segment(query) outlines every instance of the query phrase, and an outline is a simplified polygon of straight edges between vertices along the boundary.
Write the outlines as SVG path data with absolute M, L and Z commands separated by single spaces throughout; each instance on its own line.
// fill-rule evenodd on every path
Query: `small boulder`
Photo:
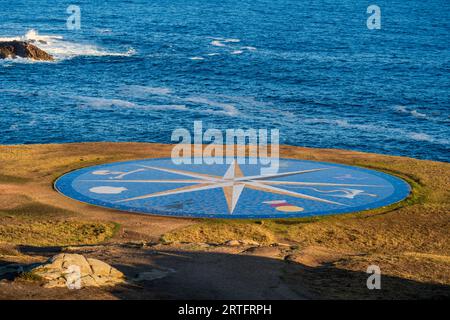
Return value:
M 227 246 L 236 247 L 236 246 L 240 246 L 242 244 L 238 241 L 240 240 L 228 240 L 230 241 L 226 241 L 224 244 Z
M 224 245 L 232 247 L 243 246 L 257 246 L 261 245 L 257 242 L 253 240 L 229 240 L 225 242 Z
M 247 246 L 258 246 L 260 245 L 257 241 L 251 240 L 240 240 L 241 244 Z
M 0 41 L 0 59 L 10 58 L 14 59 L 18 57 L 25 58 L 42 61 L 54 61 L 53 56 L 42 50 L 30 43 L 25 41 Z
M 89 287 L 112 286 L 125 282 L 125 277 L 121 272 L 102 261 L 90 258 L 86 258 L 82 255 L 78 254 L 58 254 L 50 259 L 45 263 L 30 270 L 31 273 L 43 279 L 46 283 L 46 288 L 65 287 L 74 284 L 79 283 L 80 287 Z

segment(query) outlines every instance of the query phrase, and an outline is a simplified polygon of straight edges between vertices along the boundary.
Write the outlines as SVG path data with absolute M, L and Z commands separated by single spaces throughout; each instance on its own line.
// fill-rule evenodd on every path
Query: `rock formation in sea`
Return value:
M 25 58 L 42 61 L 52 61 L 54 60 L 53 56 L 44 51 L 40 49 L 34 45 L 28 42 L 22 41 L 0 41 L 0 59 L 10 58 L 14 59 L 18 57 Z

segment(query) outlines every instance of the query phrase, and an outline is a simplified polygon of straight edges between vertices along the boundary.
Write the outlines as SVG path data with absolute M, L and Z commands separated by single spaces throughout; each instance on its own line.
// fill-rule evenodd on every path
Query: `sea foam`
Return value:
M 125 94 L 136 97 L 142 97 L 150 95 L 162 95 L 160 96 L 168 95 L 171 93 L 171 89 L 164 87 L 154 87 L 150 86 L 134 85 L 126 85 L 128 86 L 124 86 L 119 90 Z

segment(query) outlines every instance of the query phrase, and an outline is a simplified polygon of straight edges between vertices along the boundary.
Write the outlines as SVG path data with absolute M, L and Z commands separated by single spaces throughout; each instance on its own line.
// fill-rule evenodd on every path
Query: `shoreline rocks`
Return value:
M 44 51 L 40 49 L 34 45 L 28 42 L 22 41 L 18 41 L 0 41 L 0 59 L 5 59 L 10 58 L 14 59 L 18 57 L 25 58 L 33 60 L 42 61 L 54 61 L 53 56 Z

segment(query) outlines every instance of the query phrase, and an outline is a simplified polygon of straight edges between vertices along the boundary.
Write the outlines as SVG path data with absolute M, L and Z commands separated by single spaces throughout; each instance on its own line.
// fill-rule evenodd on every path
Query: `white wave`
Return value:
M 136 104 L 132 102 L 124 100 L 118 99 L 98 98 L 94 97 L 80 96 L 73 97 L 82 102 L 82 105 L 88 106 L 96 108 L 103 108 L 120 107 L 129 108 L 136 107 Z
M 172 93 L 169 88 L 157 87 L 150 87 L 135 85 L 123 86 L 120 91 L 122 95 L 129 94 L 136 98 L 142 98 L 148 95 L 158 95 L 169 103 L 161 104 L 145 104 L 137 103 L 122 99 L 114 98 L 105 98 L 82 96 L 75 96 L 70 98 L 80 101 L 80 106 L 102 109 L 117 108 L 130 108 L 138 110 L 158 111 L 163 110 L 169 110 L 191 112 L 205 114 L 221 115 L 234 117 L 240 115 L 240 111 L 236 108 L 234 104 L 215 101 L 201 96 L 195 97 L 181 97 Z M 185 103 L 207 106 L 207 108 L 189 108 Z
M 427 118 L 427 115 L 416 110 L 409 110 L 406 106 L 398 105 L 400 106 L 395 106 L 394 109 L 396 112 L 406 114 L 413 116 L 417 118 Z
M 132 56 L 137 52 L 131 47 L 126 53 L 111 52 L 92 44 L 71 42 L 64 39 L 63 36 L 57 35 L 40 35 L 37 31 L 32 29 L 27 32 L 24 36 L 16 37 L 6 37 L 0 38 L 0 41 L 27 41 L 33 43 L 41 49 L 54 56 L 58 60 L 68 59 L 79 56 Z M 18 60 L 15 62 L 22 62 L 24 61 Z
M 207 54 L 207 56 L 217 56 L 221 54 L 218 53 L 211 53 Z
M 156 110 L 166 110 L 183 111 L 189 111 L 189 110 L 186 106 L 186 105 L 175 105 L 168 104 L 170 105 L 153 105 L 144 107 L 147 109 Z
M 191 60 L 204 60 L 204 58 L 199 56 L 195 56 L 195 57 L 188 58 Z
M 111 34 L 112 32 L 112 30 L 108 28 L 97 28 L 94 30 L 98 33 L 103 34 Z
M 0 89 L 0 92 L 8 93 L 17 94 L 19 95 L 24 93 L 25 91 L 18 89 Z
M 252 46 L 241 46 L 237 45 L 242 41 L 240 39 L 234 38 L 211 38 L 213 39 L 210 44 L 217 47 L 220 47 L 224 48 L 225 47 L 230 49 L 229 54 L 234 55 L 239 55 L 245 52 L 246 51 L 255 51 L 258 49 Z M 218 53 L 211 53 L 207 55 L 210 56 L 218 55 Z
M 434 142 L 435 140 L 435 139 L 427 134 L 423 133 L 410 133 L 408 136 L 412 139 L 418 141 Z
M 395 105 L 394 110 L 401 113 L 408 113 L 408 111 L 406 107 L 401 105 L 397 106 L 396 107 Z
M 0 61 L 0 65 L 5 68 L 14 66 L 14 64 L 26 64 L 45 63 L 55 63 L 52 61 L 47 61 L 35 60 L 19 57 L 15 57 L 17 58 L 11 58 L 1 59 Z
M 119 99 L 99 98 L 95 97 L 79 96 L 74 97 L 74 99 L 81 101 L 81 105 L 99 109 L 120 107 L 118 108 L 130 108 L 140 110 L 151 110 L 158 111 L 163 110 L 186 111 L 190 111 L 185 105 L 177 104 L 155 105 L 142 105 L 132 102 L 125 100 Z
M 211 45 L 219 47 L 224 47 L 227 45 L 218 40 L 213 40 L 211 43 Z
M 240 39 L 232 38 L 228 38 L 224 40 L 224 42 L 235 43 L 239 43 L 241 40 Z
M 219 108 L 219 110 L 215 109 L 210 109 L 202 110 L 202 112 L 211 114 L 215 114 L 231 116 L 236 116 L 240 114 L 239 110 L 233 105 L 228 103 L 224 103 L 215 101 L 202 97 L 190 97 L 183 100 L 194 103 L 199 104 L 207 105 L 213 107 Z
M 357 124 L 351 123 L 344 119 L 314 119 L 307 119 L 303 120 L 304 123 L 311 124 L 327 124 L 331 125 L 350 129 L 354 129 L 367 132 L 372 132 L 389 136 L 394 138 L 403 140 L 406 139 L 411 139 L 417 141 L 428 142 L 436 144 L 444 145 L 448 145 L 450 143 L 448 139 L 441 139 L 424 133 L 410 132 L 401 129 L 395 128 L 390 128 L 377 125 L 363 124 Z
M 150 95 L 168 95 L 172 92 L 169 88 L 163 87 L 153 87 L 149 86 L 133 85 L 129 85 L 127 86 L 123 86 L 121 90 L 123 93 L 128 94 L 132 96 L 139 97 Z
M 168 102 L 167 104 L 153 105 L 141 105 L 122 100 L 114 99 L 109 99 L 89 98 L 88 101 L 92 105 L 99 107 L 104 106 L 108 107 L 115 106 L 132 107 L 136 109 L 157 110 L 166 110 L 185 111 L 199 113 L 204 113 L 229 116 L 238 116 L 240 113 L 234 104 L 221 102 L 209 99 L 201 96 L 187 97 L 182 97 L 173 93 L 171 89 L 163 87 L 150 87 L 135 85 L 130 85 L 122 87 L 121 92 L 123 94 L 127 94 L 133 97 L 139 98 L 143 98 L 149 95 L 157 95 L 162 97 L 158 98 Z M 189 103 L 200 105 L 205 105 L 211 107 L 206 109 L 190 108 L 184 104 Z
M 357 129 L 365 131 L 381 132 L 385 132 L 385 128 L 383 128 L 379 126 L 360 124 L 356 124 L 348 122 L 348 120 L 342 119 L 322 119 L 312 118 L 310 119 L 304 119 L 303 122 L 309 124 L 325 124 L 334 125 L 345 128 L 353 129 Z
M 219 110 L 209 109 L 204 110 L 205 113 L 223 115 L 230 116 L 234 117 L 239 115 L 239 111 L 232 105 L 228 105 L 224 107 L 223 110 Z
M 426 118 L 427 116 L 426 114 L 418 112 L 417 110 L 412 110 L 411 113 L 412 116 L 420 118 Z
M 54 41 L 57 40 L 62 40 L 63 38 L 62 36 L 54 35 L 39 35 L 37 31 L 33 29 L 30 29 L 26 34 L 22 36 L 10 37 L 0 37 L 0 41 L 24 41 L 37 42 L 41 43 Z
M 444 138 L 444 139 L 431 136 L 427 134 L 423 133 L 418 133 L 412 132 L 408 134 L 408 137 L 413 140 L 423 142 L 427 142 L 446 146 L 450 144 L 450 142 L 449 140 Z

